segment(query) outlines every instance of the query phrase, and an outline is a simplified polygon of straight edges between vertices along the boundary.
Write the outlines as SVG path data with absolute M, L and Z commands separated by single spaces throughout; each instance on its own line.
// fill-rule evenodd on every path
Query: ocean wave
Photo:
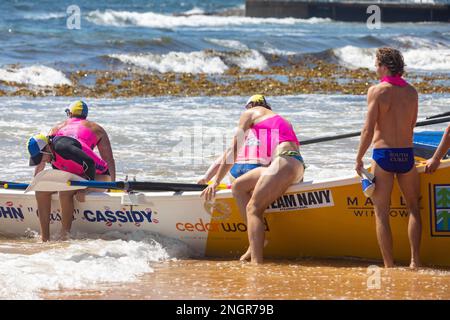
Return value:
M 173 44 L 177 42 L 177 41 L 170 37 L 164 36 L 160 37 L 154 38 L 140 38 L 116 39 L 106 40 L 106 44 L 107 43 L 114 46 L 123 46 L 128 44 L 140 47 L 144 47 L 152 45 L 153 46 L 158 46 L 165 47 Z
M 289 18 L 258 18 L 235 16 L 196 15 L 184 16 L 177 16 L 160 14 L 152 12 L 147 12 L 143 13 L 139 12 L 121 11 L 107 10 L 103 12 L 96 10 L 88 13 L 87 20 L 98 25 L 114 26 L 118 27 L 133 26 L 156 28 L 196 27 L 211 27 L 234 26 L 242 26 L 266 24 L 291 25 L 304 23 L 313 24 L 332 21 L 330 19 L 320 18 L 301 19 Z
M 272 54 L 282 56 L 291 56 L 297 54 L 298 52 L 291 51 L 274 48 L 275 47 L 266 46 L 263 50 L 264 53 L 268 54 Z
M 216 39 L 212 38 L 205 38 L 204 40 L 210 43 L 227 48 L 238 50 L 246 50 L 250 49 L 246 45 L 241 42 L 237 40 Z
M 225 72 L 228 68 L 220 58 L 216 56 L 210 56 L 203 52 L 192 52 L 188 53 L 180 52 L 169 52 L 171 53 L 161 55 L 155 54 L 112 54 L 108 56 L 119 60 L 124 63 L 130 64 L 147 69 L 155 70 L 162 73 L 172 72 L 181 73 L 197 73 L 220 74 Z
M 378 47 L 385 46 L 386 44 L 386 42 L 382 40 L 377 37 L 370 35 L 366 35 L 368 36 L 365 36 L 358 38 L 358 42 L 360 42 L 368 44 L 373 46 L 374 45 Z
M 139 275 L 155 271 L 149 266 L 150 262 L 166 261 L 174 258 L 187 256 L 189 249 L 183 244 L 178 241 L 142 232 L 136 232 L 128 234 L 120 234 L 116 232 L 105 235 L 98 235 L 97 240 L 91 235 L 89 240 L 83 235 L 76 235 L 77 240 L 71 240 L 65 243 L 44 244 L 31 242 L 20 246 L 31 251 L 32 254 L 0 253 L 0 299 L 39 299 L 41 291 L 45 290 L 78 289 L 94 288 L 96 283 L 117 283 L 134 281 Z M 17 274 L 13 278 L 9 274 L 9 270 L 16 270 Z M 98 238 L 107 239 L 111 240 L 99 240 Z
M 252 49 L 248 51 L 241 51 L 237 54 L 232 53 L 229 57 L 225 55 L 225 61 L 235 65 L 242 69 L 253 69 L 262 70 L 267 69 L 268 65 L 267 61 L 262 54 L 257 51 Z
M 401 50 L 406 64 L 406 70 L 423 71 L 428 71 L 445 72 L 450 70 L 450 49 L 437 47 L 432 48 L 422 48 Z M 365 68 L 374 69 L 375 56 L 377 48 L 362 48 L 351 46 L 347 46 L 340 48 L 332 50 L 341 64 L 351 68 Z
M 52 13 L 32 13 L 24 15 L 24 18 L 30 20 L 44 20 L 59 19 L 64 18 L 67 16 L 66 13 L 60 12 L 54 12 Z
M 0 68 L 0 80 L 5 81 L 40 86 L 70 85 L 71 85 L 71 82 L 63 73 L 59 71 L 43 65 L 32 65 L 32 66 L 20 68 L 13 67 L 9 68 Z
M 190 16 L 191 15 L 201 15 L 205 14 L 205 11 L 203 9 L 196 7 L 193 8 L 182 13 L 182 15 Z
M 446 44 L 442 41 L 438 41 L 435 39 L 429 39 L 420 37 L 412 36 L 397 36 L 399 37 L 394 37 L 393 39 L 398 46 L 398 47 L 403 48 L 411 49 L 420 48 L 437 49 L 450 48 L 448 44 Z
M 154 70 L 163 73 L 171 72 L 180 73 L 191 73 L 196 74 L 200 73 L 215 74 L 222 74 L 232 66 L 237 66 L 243 69 L 255 69 L 262 70 L 267 68 L 268 63 L 262 54 L 255 50 L 243 50 L 234 52 L 199 51 L 189 52 L 171 52 L 167 54 L 113 54 L 109 55 L 110 58 L 117 59 L 124 63 L 147 69 Z
M 224 8 L 214 12 L 213 14 L 215 15 L 224 16 L 245 16 L 245 4 L 241 4 L 233 7 Z

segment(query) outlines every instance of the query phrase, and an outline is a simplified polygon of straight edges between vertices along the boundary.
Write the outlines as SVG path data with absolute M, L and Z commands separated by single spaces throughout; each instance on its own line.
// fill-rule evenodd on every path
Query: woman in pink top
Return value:
M 268 136 L 267 133 L 263 135 L 258 136 L 258 132 L 252 128 L 244 133 L 240 131 L 237 135 L 244 140 L 243 145 L 239 150 L 234 163 L 229 172 L 232 181 L 233 181 L 246 173 L 261 166 L 267 167 L 270 163 L 273 150 L 267 148 L 270 146 L 275 146 L 273 142 L 267 140 Z M 215 161 L 208 169 L 205 174 L 197 183 L 200 184 L 207 184 L 217 173 L 224 155 L 218 157 Z M 269 106 L 265 106 L 266 108 L 270 108 Z M 225 151 L 230 153 L 230 150 Z
M 241 116 L 239 122 L 239 128 L 241 132 L 253 131 L 258 139 L 265 135 L 268 144 L 267 149 L 272 160 L 268 167 L 259 167 L 248 172 L 237 179 L 233 183 L 232 190 L 237 202 L 240 211 L 247 219 L 248 233 L 250 246 L 246 253 L 242 256 L 241 261 L 251 257 L 252 263 L 258 264 L 263 262 L 263 254 L 265 230 L 263 218 L 264 211 L 274 201 L 284 194 L 291 184 L 298 183 L 303 179 L 304 163 L 299 151 L 299 143 L 290 123 L 267 107 L 266 99 L 261 95 L 254 95 L 249 100 L 246 106 L 246 110 Z M 207 200 L 211 200 L 215 195 L 217 187 L 235 161 L 237 152 L 242 146 L 239 137 L 234 135 L 232 146 L 222 159 L 218 172 L 211 184 L 201 193 Z

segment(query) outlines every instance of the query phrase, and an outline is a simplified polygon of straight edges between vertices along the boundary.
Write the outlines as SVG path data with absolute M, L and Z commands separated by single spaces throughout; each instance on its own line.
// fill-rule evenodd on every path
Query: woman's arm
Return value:
M 433 173 L 439 167 L 440 163 L 441 160 L 448 151 L 450 147 L 450 124 L 445 131 L 441 141 L 439 145 L 432 158 L 429 159 L 426 164 L 425 171 L 427 173 Z
M 223 157 L 223 155 L 222 155 L 219 157 L 213 162 L 204 175 L 197 183 L 200 184 L 207 184 L 216 174 L 222 161 Z M 225 151 L 228 152 L 228 151 L 229 150 Z
M 246 131 L 249 130 L 253 122 L 253 113 L 254 113 L 251 109 L 246 111 L 241 115 L 238 126 L 238 132 L 234 135 L 231 147 L 223 155 L 216 175 L 212 181 L 212 184 L 205 189 L 203 191 L 201 195 L 205 197 L 206 200 L 211 200 L 215 195 L 217 187 L 230 169 L 233 165 L 236 159 L 238 151 L 239 151 L 243 144 Z
M 35 176 L 39 173 L 45 169 L 46 163 L 51 161 L 51 156 L 47 154 L 43 154 L 41 161 L 35 168 L 34 176 Z

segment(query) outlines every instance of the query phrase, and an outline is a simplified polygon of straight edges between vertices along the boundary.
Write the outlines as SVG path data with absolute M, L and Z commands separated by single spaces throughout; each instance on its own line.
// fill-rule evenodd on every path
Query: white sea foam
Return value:
M 263 50 L 265 53 L 270 54 L 280 55 L 285 56 L 294 55 L 298 52 L 283 50 L 272 47 L 265 47 Z
M 337 49 L 333 49 L 334 53 L 341 62 L 345 66 L 353 68 L 367 68 L 371 69 L 374 67 L 375 59 L 376 48 L 361 48 L 353 46 L 346 46 Z
M 185 11 L 185 12 L 182 13 L 185 15 L 201 15 L 205 13 L 206 12 L 202 9 L 197 7 L 194 7 L 193 9 Z
M 210 52 L 198 51 L 186 53 L 187 52 L 171 52 L 167 54 L 160 55 L 156 54 L 112 54 L 108 56 L 119 60 L 125 63 L 134 65 L 143 68 L 157 71 L 163 73 L 170 72 L 199 74 L 197 73 L 218 74 L 223 74 L 229 67 L 229 65 L 236 65 L 244 69 L 257 69 L 262 70 L 266 68 L 268 64 L 264 56 L 255 50 L 240 51 L 236 54 L 219 53 L 215 54 Z
M 210 38 L 205 38 L 204 40 L 210 43 L 221 46 L 227 48 L 239 50 L 248 50 L 250 49 L 246 45 L 241 42 L 237 40 L 220 39 Z
M 188 53 L 180 52 L 172 52 L 163 55 L 153 54 L 141 54 L 137 55 L 129 54 L 111 54 L 110 57 L 117 59 L 125 63 L 130 64 L 147 69 L 155 70 L 162 73 L 170 72 L 183 73 L 199 73 L 220 74 L 226 71 L 228 68 L 220 58 L 215 56 L 210 56 L 202 52 L 192 52 Z
M 262 54 L 255 50 L 248 50 L 250 51 L 242 52 L 238 55 L 234 55 L 229 58 L 232 62 L 240 67 L 240 68 L 245 69 L 256 69 L 261 70 L 266 69 L 268 65 L 267 61 Z
M 259 18 L 235 16 L 189 15 L 191 16 L 176 16 L 160 14 L 152 12 L 147 12 L 143 13 L 137 12 L 108 10 L 104 11 L 95 10 L 88 13 L 87 18 L 90 22 L 100 25 L 104 25 L 121 27 L 126 26 L 136 26 L 154 28 L 198 27 L 244 26 L 265 24 L 292 25 L 304 23 L 313 24 L 332 21 L 330 19 L 316 18 L 305 19 L 285 18 Z
M 397 36 L 399 37 L 394 37 L 393 40 L 399 43 L 400 47 L 405 49 L 422 48 L 437 49 L 435 48 L 442 49 L 448 49 L 449 47 L 450 46 L 442 42 L 437 41 L 434 39 L 425 38 L 413 36 Z
M 419 49 L 413 49 L 407 51 L 403 53 L 407 69 L 415 70 L 414 69 L 429 71 L 436 71 L 441 72 L 450 71 L 450 49 L 435 49 L 431 50 Z
M 45 20 L 58 19 L 63 18 L 67 16 L 66 13 L 61 12 L 45 13 L 40 13 L 36 12 L 38 13 L 33 13 L 24 15 L 24 18 L 30 20 Z
M 40 86 L 70 85 L 71 85 L 71 81 L 61 72 L 46 66 L 40 65 L 32 65 L 32 66 L 20 68 L 10 67 L 12 68 L 0 68 L 0 80 Z
M 96 283 L 117 283 L 134 281 L 140 275 L 154 271 L 148 263 L 168 260 L 172 258 L 186 256 L 186 245 L 171 240 L 138 232 L 130 235 L 111 235 L 111 238 L 124 238 L 119 240 L 71 240 L 68 245 L 52 243 L 48 245 L 37 243 L 24 244 L 34 253 L 28 254 L 0 253 L 0 299 L 39 299 L 41 290 L 81 289 L 95 288 Z
M 422 48 L 401 50 L 404 57 L 407 70 L 426 71 L 436 71 L 441 72 L 450 71 L 450 48 L 435 48 Z M 362 48 L 351 46 L 345 46 L 345 47 L 334 49 L 334 52 L 343 65 L 352 68 L 366 68 L 373 69 L 374 67 L 376 48 Z

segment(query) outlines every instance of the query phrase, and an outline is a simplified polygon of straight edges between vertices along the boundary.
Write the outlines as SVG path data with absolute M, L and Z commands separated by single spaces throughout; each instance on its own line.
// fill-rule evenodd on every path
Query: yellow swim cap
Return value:
M 86 119 L 88 115 L 88 107 L 86 103 L 80 100 L 78 101 L 76 101 L 71 104 L 68 109 L 65 110 L 68 115 L 70 114 L 73 117 Z
M 27 142 L 27 148 L 30 156 L 30 160 L 29 165 L 32 166 L 38 165 L 41 161 L 43 155 L 41 151 L 42 151 L 49 142 L 49 141 L 48 137 L 43 134 L 37 134 L 30 138 Z
M 270 110 L 270 107 L 267 102 L 264 96 L 260 94 L 258 94 L 251 96 L 247 101 L 247 102 L 245 106 L 246 107 L 251 103 L 255 106 L 259 106 L 268 107 Z

